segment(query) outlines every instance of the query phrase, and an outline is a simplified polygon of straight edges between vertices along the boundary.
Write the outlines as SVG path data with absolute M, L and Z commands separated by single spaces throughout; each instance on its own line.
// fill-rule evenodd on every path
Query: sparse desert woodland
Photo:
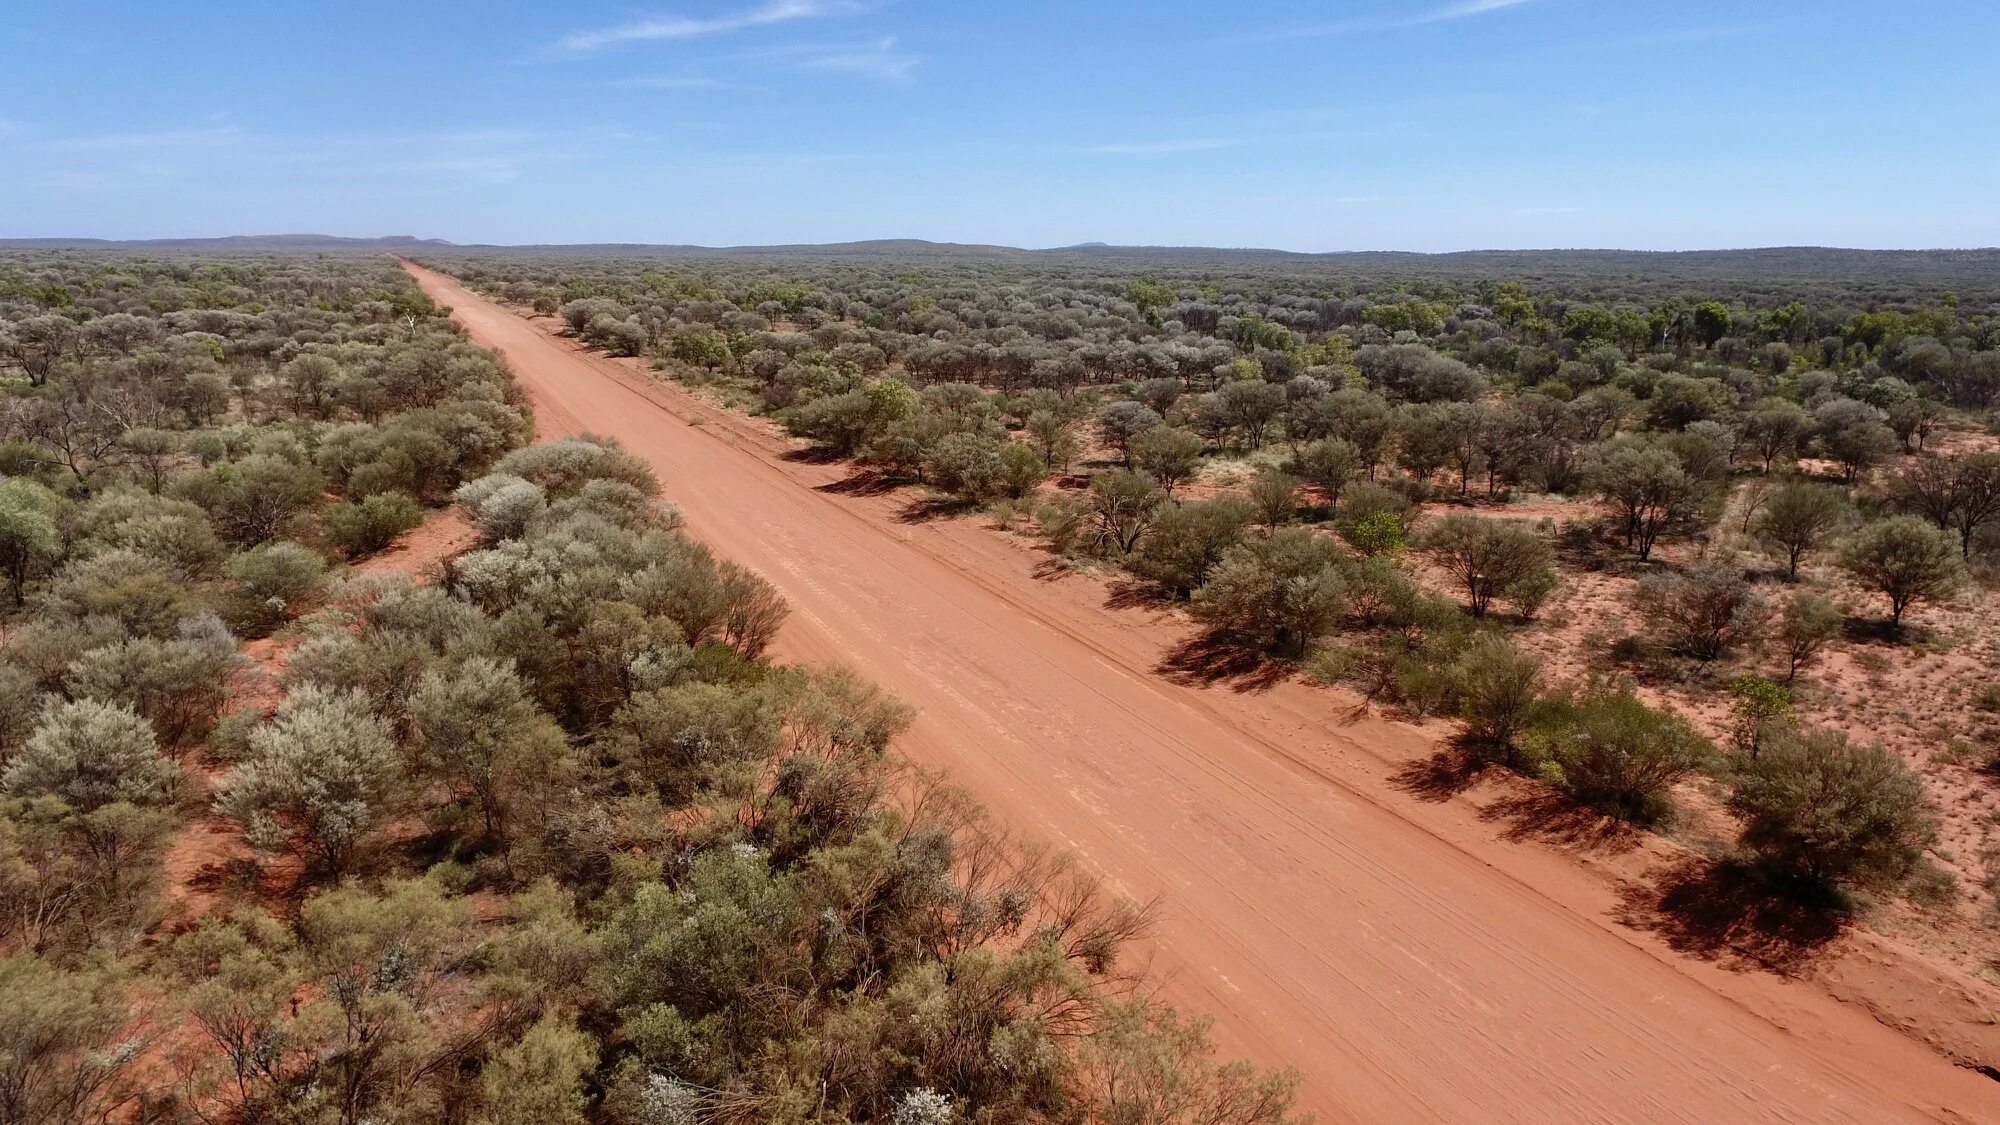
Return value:
M 1201 1020 L 1168 1009 L 1126 948 L 1146 928 L 1146 906 L 1108 893 L 1075 861 L 994 825 L 965 794 L 893 753 L 910 709 L 844 669 L 772 662 L 765 653 L 788 609 L 765 580 L 689 538 L 650 467 L 610 442 L 580 438 L 532 444 L 533 412 L 505 365 L 468 341 L 389 259 L 361 257 L 21 253 L 0 258 L 0 561 L 7 577 L 0 664 L 0 1121 L 625 1122 L 1288 1121 L 1295 1078 L 1213 1059 Z
M 1990 1108 L 1999 840 L 1994 571 L 2000 552 L 2000 268 L 1983 256 L 1298 258 L 1100 251 L 1048 255 L 907 246 L 783 254 L 422 253 L 468 286 L 376 256 L 22 250 L 0 260 L 0 629 L 0 1025 L 11 1041 L 7 1112 L 30 1121 L 1283 1122 L 1309 1107 L 1365 1116 L 1462 1117 L 1501 1097 L 1527 1115 L 1658 1116 L 1670 1103 L 1726 1117 L 1859 1106 L 1879 1120 Z
M 432 255 L 429 260 L 610 355 L 640 356 L 728 404 L 764 413 L 882 487 L 916 486 L 910 518 L 983 512 L 1071 567 L 1115 575 L 1125 598 L 1182 604 L 1199 630 L 1173 671 L 1241 683 L 1298 669 L 1408 717 L 1460 719 L 1463 765 L 1511 768 L 1611 817 L 1659 829 L 1763 893 L 1884 928 L 1980 976 L 1994 972 L 2000 731 L 1992 587 L 2000 554 L 2000 323 L 1991 255 L 1851 255 L 1811 251 L 1700 255 L 1177 258 L 1172 252 L 956 253 L 905 247 L 827 255 Z
M 639 357 L 755 409 L 885 482 L 926 485 L 933 511 L 988 509 L 1074 565 L 1128 570 L 1136 594 L 1185 603 L 1219 667 L 1276 656 L 1417 718 L 1455 714 L 1469 724 L 1468 752 L 1531 774 L 1619 818 L 1673 829 L 1775 880 L 1804 876 L 1827 896 L 1912 890 L 1946 929 L 1985 931 L 1994 811 L 1982 773 L 1996 764 L 1991 586 L 2000 556 L 2000 330 L 1987 258 L 1875 256 L 1884 273 L 1834 276 L 1839 252 L 1676 256 L 1463 256 L 1458 275 L 1437 259 L 1329 264 L 1264 255 L 1213 264 L 1159 254 L 965 254 L 901 260 L 886 250 L 873 256 L 657 258 L 490 256 L 444 261 L 486 292 L 551 315 L 593 348 Z M 1724 813 L 1699 818 L 1675 796 L 1700 790 L 1740 813 L 1761 743 L 1813 741 L 1836 731 L 1889 748 L 1935 792 L 1881 815 L 1897 859 L 1854 868 L 1800 860 Z M 1507 267 L 1549 276 L 1533 287 Z

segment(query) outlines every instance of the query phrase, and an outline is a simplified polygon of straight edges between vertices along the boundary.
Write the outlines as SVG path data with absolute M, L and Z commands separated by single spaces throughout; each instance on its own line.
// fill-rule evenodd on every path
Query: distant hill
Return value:
M 653 257 L 667 259 L 849 260 L 878 263 L 1038 263 L 1045 268 L 1095 266 L 1094 272 L 1199 271 L 1205 273 L 1300 271 L 1327 276 L 1465 279 L 1510 277 L 1532 282 L 1676 279 L 1693 283 L 1756 279 L 1911 281 L 2000 289 L 2000 249 L 1865 250 L 1807 246 L 1687 251 L 1640 251 L 1605 249 L 1484 250 L 1440 253 L 1385 251 L 1300 252 L 1270 249 L 1181 246 L 1124 246 L 1095 241 L 1044 249 L 906 239 L 882 239 L 820 244 L 751 245 L 722 247 L 636 243 L 504 245 L 468 244 L 404 235 L 364 238 L 300 233 L 127 241 L 81 238 L 0 239 L 0 248 L 44 248 L 285 252 L 441 252 L 445 256 L 490 254 Z
M 390 250 L 402 248 L 445 248 L 455 245 L 443 239 L 421 239 L 407 234 L 367 238 L 299 233 L 294 234 L 246 235 L 199 238 L 116 240 L 88 238 L 50 238 L 0 239 L 0 247 L 34 248 L 171 249 L 252 250 L 335 249 Z

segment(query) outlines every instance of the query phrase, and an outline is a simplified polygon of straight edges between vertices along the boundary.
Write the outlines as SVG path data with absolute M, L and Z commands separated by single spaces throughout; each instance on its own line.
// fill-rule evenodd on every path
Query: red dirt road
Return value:
M 919 709 L 904 748 L 919 760 L 946 767 L 1014 829 L 1073 848 L 1129 895 L 1163 900 L 1154 946 L 1182 1005 L 1214 1014 L 1224 1048 L 1303 1071 L 1306 1103 L 1334 1121 L 1851 1122 L 2000 1119 L 2000 1084 L 1959 1067 L 1818 986 L 1677 953 L 1658 932 L 1619 923 L 1619 882 L 1542 841 L 1508 839 L 1468 801 L 1423 801 L 1388 784 L 1393 767 L 1428 752 L 1420 731 L 1350 716 L 1334 694 L 1289 683 L 1252 693 L 1175 682 L 1154 671 L 1184 630 L 1158 613 L 1106 608 L 1103 587 L 1089 579 L 1038 576 L 1036 555 L 969 521 L 901 522 L 894 498 L 837 494 L 845 469 L 782 460 L 785 445 L 753 421 L 728 416 L 623 364 L 584 353 L 436 273 L 411 270 L 482 345 L 502 352 L 534 397 L 542 435 L 611 434 L 652 464 L 695 535 L 775 582 L 795 608 L 779 647 L 791 659 L 848 662 Z M 1966 1002 L 1917 990 L 1912 1005 Z

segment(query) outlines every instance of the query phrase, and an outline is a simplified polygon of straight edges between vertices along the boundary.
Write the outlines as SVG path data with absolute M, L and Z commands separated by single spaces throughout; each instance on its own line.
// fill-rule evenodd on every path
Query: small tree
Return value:
M 1703 493 L 1701 483 L 1689 476 L 1673 456 L 1664 449 L 1639 446 L 1621 446 L 1606 455 L 1591 474 L 1596 491 L 1618 516 L 1627 546 L 1635 550 L 1641 560 L 1648 559 L 1658 539 L 1671 528 L 1692 518 L 1699 506 Z
M 1177 428 L 1161 425 L 1147 430 L 1132 438 L 1129 447 L 1130 459 L 1136 468 L 1151 475 L 1169 495 L 1178 484 L 1193 478 L 1199 471 L 1205 444 L 1199 436 Z
M 118 802 L 144 807 L 159 807 L 171 802 L 180 775 L 176 767 L 159 753 L 155 733 L 147 722 L 125 705 L 82 699 L 54 705 L 44 712 L 36 729 L 0 777 L 0 790 L 13 797 L 56 796 L 77 812 L 88 813 Z
M 1646 706 L 1626 687 L 1598 691 L 1548 707 L 1533 729 L 1533 747 L 1545 764 L 1545 776 L 1581 801 L 1601 807 L 1618 818 L 1644 823 L 1656 822 L 1671 810 L 1670 789 L 1676 782 L 1707 767 L 1714 759 L 1714 749 L 1683 717 Z
M 524 685 L 507 664 L 478 656 L 453 669 L 427 671 L 405 705 L 421 768 L 478 810 L 488 839 L 503 840 L 522 775 L 541 772 L 564 751 L 561 729 L 527 697 Z
M 387 547 L 399 536 L 419 526 L 424 520 L 424 509 L 415 499 L 401 492 L 385 491 L 372 494 L 357 502 L 344 502 L 329 506 L 321 516 L 327 538 L 351 558 L 369 554 Z
M 480 1074 L 496 1125 L 583 1125 L 589 1098 L 582 1085 L 598 1062 L 597 1042 L 589 1035 L 551 1016 L 536 1023 L 515 1043 L 499 1051 Z
M 1036 451 L 1047 466 L 1058 472 L 1067 472 L 1078 451 L 1078 443 L 1071 420 L 1048 410 L 1037 410 L 1027 418 L 1025 429 Z
M 1845 732 L 1822 730 L 1771 738 L 1755 756 L 1740 760 L 1732 774 L 1731 807 L 1744 821 L 1740 845 L 1779 873 L 1830 889 L 1839 885 L 1890 886 L 1906 878 L 1936 834 L 1935 822 L 1927 811 L 1922 781 L 1897 756 L 1879 747 L 1851 744 Z
M 1761 461 L 1764 472 L 1768 474 L 1779 457 L 1794 452 L 1811 424 L 1810 416 L 1798 405 L 1783 399 L 1767 399 L 1745 416 L 1742 423 L 1743 437 L 1748 447 Z
M 1146 474 L 1123 469 L 1097 475 L 1092 480 L 1088 502 L 1096 535 L 1098 549 L 1112 548 L 1121 554 L 1130 552 L 1147 529 L 1164 498 L 1164 494 Z
M 725 561 L 717 565 L 716 576 L 725 607 L 721 624 L 721 639 L 750 659 L 758 659 L 775 637 L 783 622 L 789 615 L 789 606 L 776 588 L 758 574 L 732 561 Z
M 1253 452 L 1261 448 L 1272 424 L 1284 409 L 1285 397 L 1283 387 L 1258 379 L 1227 382 L 1213 395 L 1214 407 L 1229 429 L 1238 435 L 1246 448 Z
M 1401 555 L 1406 545 L 1406 534 L 1402 518 L 1394 511 L 1380 510 L 1368 514 L 1355 521 L 1345 536 L 1358 552 L 1369 557 L 1395 557 Z
M 228 615 L 238 628 L 250 636 L 262 636 L 310 605 L 324 582 L 327 566 L 322 555 L 296 543 L 282 541 L 264 544 L 231 558 L 225 567 L 234 584 L 226 604 Z
M 1789 729 L 1794 713 L 1791 691 L 1761 676 L 1749 675 L 1740 677 L 1731 683 L 1731 738 L 1734 748 L 1741 753 L 1754 756 L 1764 741 L 1775 733 Z
M 1510 765 L 1515 761 L 1515 739 L 1528 723 L 1540 692 L 1540 660 L 1516 650 L 1504 637 L 1486 633 L 1467 646 L 1451 667 L 1451 678 L 1460 718 L 1467 722 L 1467 738 Z
M 234 639 L 214 615 L 204 614 L 183 624 L 183 635 L 174 639 L 136 638 L 90 650 L 72 665 L 68 681 L 73 695 L 127 705 L 152 724 L 162 745 L 175 756 L 207 737 L 223 707 L 238 663 Z
M 1291 521 L 1297 510 L 1299 479 L 1281 470 L 1268 469 L 1258 473 L 1252 480 L 1248 490 L 1251 503 L 1257 510 L 1260 521 L 1270 528 L 1275 528 Z
M 1840 564 L 1859 582 L 1889 597 L 1892 627 L 1899 630 L 1906 610 L 1917 601 L 1947 598 L 1956 586 L 1962 573 L 1956 546 L 1946 534 L 1917 517 L 1901 516 L 1876 521 L 1865 526 L 1846 543 Z
M 130 1109 L 147 1040 L 133 1035 L 133 1007 L 107 969 L 96 965 L 72 971 L 26 951 L 0 957 L 0 1030 L 6 1044 L 4 1071 L 0 1071 L 0 1121 L 57 1125 L 111 1120 Z
M 1224 496 L 1208 502 L 1176 503 L 1163 507 L 1127 564 L 1134 573 L 1154 581 L 1178 599 L 1184 599 L 1205 582 L 1210 571 L 1229 549 L 1239 543 L 1256 514 L 1249 503 L 1237 497 Z
M 216 810 L 244 823 L 250 844 L 264 851 L 292 850 L 303 855 L 321 872 L 340 873 L 367 837 L 399 807 L 404 790 L 403 767 L 388 728 L 358 691 L 331 692 L 307 684 L 295 689 L 272 721 L 250 732 L 248 758 L 222 779 Z
M 1779 618 L 1778 637 L 1787 660 L 1786 683 L 1791 683 L 1799 672 L 1816 661 L 1830 642 L 1840 634 L 1845 618 L 1836 605 L 1822 596 L 1801 590 L 1786 600 Z
M 1454 513 L 1432 525 L 1421 539 L 1419 545 L 1458 580 L 1468 593 L 1468 607 L 1475 617 L 1484 617 L 1494 597 L 1527 578 L 1552 570 L 1553 552 L 1539 534 L 1515 521 L 1490 520 L 1464 513 Z
M 1198 621 L 1286 655 L 1298 655 L 1333 624 L 1343 604 L 1346 585 L 1341 572 L 1342 551 L 1334 542 L 1303 528 L 1285 528 L 1267 537 L 1255 537 L 1231 549 L 1211 571 L 1207 580 L 1193 595 L 1193 613 Z
M 1354 443 L 1340 438 L 1327 438 L 1307 445 L 1297 452 L 1290 469 L 1306 482 L 1320 489 L 1324 493 L 1328 507 L 1338 507 L 1343 489 L 1362 472 L 1362 455 Z
M 1846 480 L 1851 484 L 1867 469 L 1889 455 L 1897 445 L 1895 434 L 1882 421 L 1882 412 L 1874 407 L 1851 399 L 1835 398 L 1820 405 L 1813 413 L 1814 437 L 1822 451 L 1841 466 Z
M 1034 448 L 1026 444 L 1009 442 L 1001 445 L 998 458 L 999 464 L 998 489 L 1006 496 L 1018 499 L 1032 494 L 1050 474 L 1049 465 Z
M 1941 529 L 1957 533 L 1962 555 L 1969 558 L 1973 542 L 1981 530 L 2000 518 L 2000 453 L 1977 453 L 1958 457 L 1927 455 L 1916 459 L 1905 472 L 1895 479 L 1889 490 L 1901 509 L 1925 518 Z
M 0 479 L 0 570 L 8 580 L 14 603 L 22 605 L 27 581 L 35 573 L 51 567 L 60 550 L 60 541 L 54 515 L 58 500 L 49 491 L 24 478 Z
M 1754 532 L 1760 541 L 1787 561 L 1786 578 L 1796 580 L 1802 559 L 1806 554 L 1821 547 L 1851 519 L 1852 509 L 1843 493 L 1837 489 L 1801 482 L 1781 485 L 1765 499 L 1753 523 Z
M 1130 469 L 1134 463 L 1131 445 L 1135 437 L 1161 425 L 1161 417 L 1142 403 L 1125 400 L 1107 404 L 1098 412 L 1097 422 L 1104 441 L 1118 451 L 1125 466 Z
M 1666 645 L 1675 652 L 1705 662 L 1718 658 L 1754 633 L 1761 617 L 1762 603 L 1739 567 L 1718 560 L 1698 564 L 1679 575 L 1650 575 L 1639 583 L 1634 596 L 1640 612 L 1654 623 Z
M 532 521 L 547 509 L 547 497 L 542 487 L 517 476 L 496 472 L 466 483 L 454 492 L 454 501 L 464 508 L 487 542 L 492 543 L 520 537 Z

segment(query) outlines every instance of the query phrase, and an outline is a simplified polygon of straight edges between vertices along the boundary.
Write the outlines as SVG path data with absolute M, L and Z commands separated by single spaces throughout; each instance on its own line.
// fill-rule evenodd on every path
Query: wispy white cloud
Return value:
M 1325 37 L 1364 32 L 1416 27 L 1449 22 L 1523 6 L 1535 0 L 1462 0 L 1399 18 L 1360 19 L 1282 29 L 1250 37 L 1255 41 L 1274 41 Z
M 642 75 L 613 81 L 610 85 L 627 88 L 673 90 L 716 90 L 740 88 L 738 84 L 699 74 L 676 75 L 672 74 Z
M 863 10 L 862 5 L 848 0 L 771 0 L 761 6 L 731 14 L 704 18 L 679 16 L 669 16 L 645 19 L 617 26 L 572 32 L 558 41 L 558 48 L 571 53 L 585 53 L 628 42 L 688 40 L 810 19 L 853 13 Z
M 1520 6 L 1532 0 L 1464 0 L 1400 21 L 1404 25 L 1409 26 L 1450 21 Z
M 809 53 L 801 56 L 797 64 L 800 69 L 844 73 L 894 82 L 908 81 L 921 59 L 917 56 L 897 49 L 895 38 L 884 38 L 873 43 L 850 49 L 832 49 L 816 54 Z
M 1091 146 L 1085 151 L 1100 155 L 1162 155 L 1206 151 L 1232 147 L 1240 142 L 1231 140 L 1212 138 L 1188 138 L 1182 139 L 1145 142 L 1110 143 Z
M 74 136 L 50 140 L 45 147 L 61 152 L 122 151 L 144 149 L 210 146 L 233 142 L 241 137 L 241 129 L 231 126 L 208 128 L 182 128 Z
M 895 37 L 869 41 L 821 42 L 799 42 L 745 50 L 730 56 L 736 62 L 760 64 L 799 71 L 838 72 L 892 82 L 907 81 L 923 58 L 899 48 Z

